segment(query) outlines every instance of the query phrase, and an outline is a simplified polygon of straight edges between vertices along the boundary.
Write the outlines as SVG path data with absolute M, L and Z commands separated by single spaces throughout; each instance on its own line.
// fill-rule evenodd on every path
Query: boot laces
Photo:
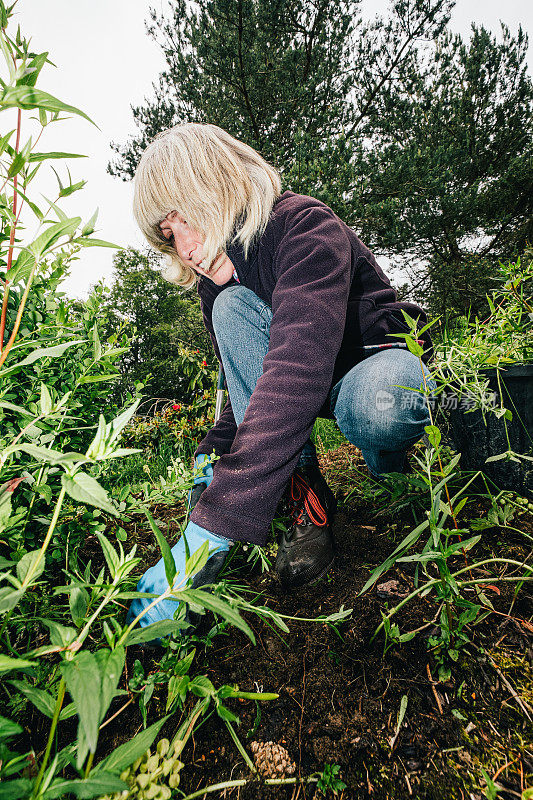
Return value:
M 290 492 L 291 510 L 291 514 L 294 518 L 297 525 L 302 525 L 305 521 L 305 513 L 313 523 L 320 528 L 324 526 L 328 523 L 327 515 L 317 495 L 305 480 L 298 473 L 294 473 L 291 479 Z

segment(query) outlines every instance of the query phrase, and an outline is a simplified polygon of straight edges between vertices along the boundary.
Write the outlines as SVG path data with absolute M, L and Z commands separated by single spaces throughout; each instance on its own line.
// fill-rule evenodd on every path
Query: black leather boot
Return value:
M 288 502 L 294 522 L 288 531 L 282 533 L 276 558 L 275 571 L 283 587 L 288 590 L 302 587 L 324 576 L 333 563 L 335 554 L 331 527 L 337 504 L 334 494 L 329 488 L 318 467 L 310 465 L 297 468 L 290 481 Z

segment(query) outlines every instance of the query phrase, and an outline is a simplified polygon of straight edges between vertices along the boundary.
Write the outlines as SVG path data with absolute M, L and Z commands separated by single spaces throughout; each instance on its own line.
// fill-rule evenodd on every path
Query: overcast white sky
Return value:
M 88 183 L 82 191 L 75 193 L 63 207 L 66 212 L 88 219 L 96 208 L 100 209 L 97 236 L 124 246 L 140 247 L 145 243 L 133 223 L 131 209 L 132 186 L 107 174 L 106 167 L 113 154 L 109 146 L 110 141 L 124 142 L 135 130 L 130 106 L 142 103 L 144 97 L 151 96 L 151 85 L 164 66 L 163 58 L 155 44 L 147 36 L 145 26 L 149 6 L 166 9 L 166 0 L 19 0 L 16 11 L 24 36 L 32 36 L 32 49 L 39 52 L 47 50 L 57 69 L 45 67 L 38 86 L 86 112 L 99 126 L 100 130 L 80 119 L 74 118 L 51 127 L 38 145 L 40 150 L 60 150 L 85 154 L 89 157 L 69 162 L 73 180 L 87 179 Z M 516 33 L 519 24 L 530 34 L 533 26 L 533 3 L 527 0 L 458 0 L 451 22 L 452 30 L 468 35 L 472 21 L 482 23 L 494 32 L 498 32 L 500 18 Z M 73 296 L 85 296 L 91 284 L 103 277 L 108 280 L 112 271 L 113 250 L 89 248 L 73 266 L 72 275 L 65 287 Z M 387 9 L 387 0 L 363 0 L 362 13 L 366 17 Z M 54 179 L 38 187 L 45 193 L 53 193 L 56 185 Z M 533 74 L 533 46 L 529 45 L 529 69 Z

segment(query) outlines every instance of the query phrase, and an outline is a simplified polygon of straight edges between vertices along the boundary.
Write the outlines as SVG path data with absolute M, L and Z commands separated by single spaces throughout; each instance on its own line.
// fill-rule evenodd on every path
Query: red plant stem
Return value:
M 7 308 L 9 293 L 9 282 L 7 274 L 12 265 L 13 252 L 17 220 L 17 197 L 18 175 L 14 175 L 14 190 L 12 210 L 14 221 L 11 228 L 6 270 L 6 277 L 0 322 L 0 353 L 2 352 L 4 339 L 7 313 Z M 15 154 L 18 153 L 20 141 L 21 125 L 21 110 L 19 107 L 17 118 L 17 132 L 15 148 Z
M 16 318 L 11 335 L 5 347 L 0 352 L 0 367 L 4 363 L 17 335 L 20 325 L 24 309 L 37 267 L 38 265 L 36 260 L 29 277 L 18 309 Z

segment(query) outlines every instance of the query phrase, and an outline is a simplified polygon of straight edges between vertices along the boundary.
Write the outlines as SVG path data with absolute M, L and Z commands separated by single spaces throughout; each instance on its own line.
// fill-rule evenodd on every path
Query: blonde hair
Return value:
M 281 181 L 278 171 L 261 157 L 258 152 L 214 124 L 187 123 L 178 125 L 159 134 L 145 150 L 136 170 L 133 207 L 135 219 L 150 245 L 168 256 L 163 278 L 189 289 L 196 283 L 197 274 L 180 259 L 174 248 L 161 232 L 160 223 L 173 210 L 184 216 L 190 226 L 204 236 L 203 255 L 209 265 L 228 245 L 240 241 L 246 258 L 253 241 L 262 235 L 269 219 L 275 200 L 281 195 Z

